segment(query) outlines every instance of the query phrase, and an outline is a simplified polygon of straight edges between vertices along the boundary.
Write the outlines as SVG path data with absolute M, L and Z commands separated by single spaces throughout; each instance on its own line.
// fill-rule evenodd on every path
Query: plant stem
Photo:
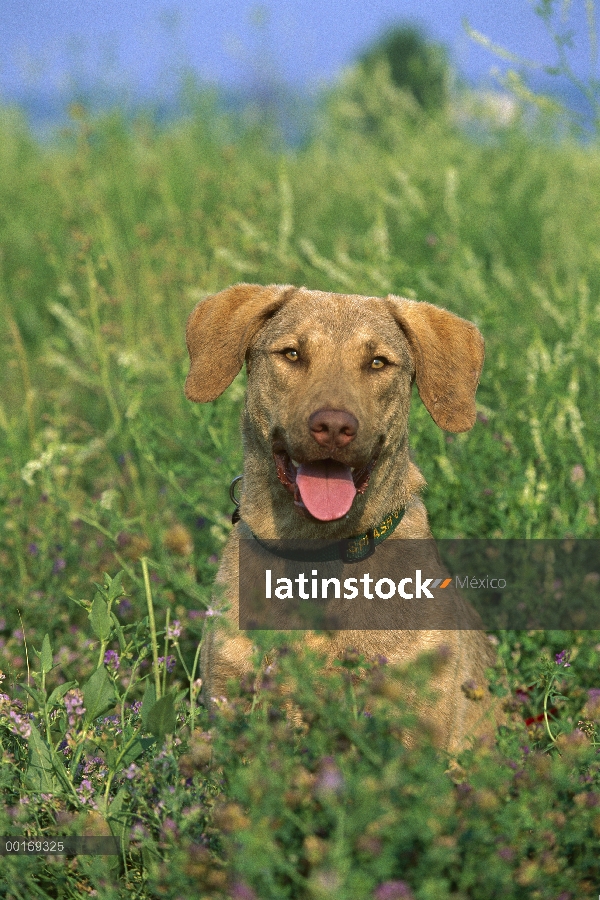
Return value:
M 202 644 L 202 640 L 200 640 L 197 647 L 192 668 L 190 680 L 190 722 L 191 730 L 193 733 L 195 721 L 195 701 L 194 680 Z
M 554 680 L 554 676 L 552 676 L 544 694 L 544 707 L 543 712 L 546 729 L 550 738 L 553 743 L 556 743 L 556 739 L 553 735 L 550 728 L 549 724 L 548 713 L 547 707 L 549 694 L 555 679 Z
M 164 662 L 163 675 L 163 685 L 162 689 L 163 695 L 166 694 L 166 685 L 167 667 L 168 647 L 169 637 L 168 633 L 170 618 L 170 609 L 167 609 L 166 617 L 165 630 Z
M 151 635 L 154 670 L 154 675 L 156 694 L 156 700 L 160 699 L 161 695 L 161 691 L 160 678 L 158 664 L 158 654 L 157 637 L 151 589 L 149 580 L 148 567 L 148 561 L 146 557 L 141 557 L 140 561 L 142 566 L 146 597 L 148 609 L 149 620 Z
M 116 434 L 121 431 L 122 421 L 121 414 L 111 385 L 109 356 L 102 338 L 97 293 L 98 285 L 89 256 L 86 260 L 86 266 L 88 278 L 89 302 L 90 317 L 92 322 L 96 353 L 100 369 L 100 376 L 105 395 L 112 419 Z

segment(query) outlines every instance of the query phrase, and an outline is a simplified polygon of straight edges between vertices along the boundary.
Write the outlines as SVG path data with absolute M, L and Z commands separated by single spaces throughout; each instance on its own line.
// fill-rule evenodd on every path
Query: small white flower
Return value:
M 208 617 L 218 616 L 222 614 L 220 611 L 213 609 L 211 606 L 207 607 L 205 614 L 207 618 Z
M 109 510 L 113 508 L 113 504 L 118 497 L 118 491 L 111 488 L 103 491 L 100 497 L 99 505 L 103 509 Z
M 126 351 L 120 353 L 117 357 L 117 364 L 123 368 L 132 370 L 134 372 L 140 372 L 143 368 L 143 364 L 138 355 L 132 352 Z
M 33 486 L 34 482 L 34 474 L 43 468 L 42 462 L 38 459 L 28 461 L 23 467 L 21 471 L 21 477 L 29 486 Z

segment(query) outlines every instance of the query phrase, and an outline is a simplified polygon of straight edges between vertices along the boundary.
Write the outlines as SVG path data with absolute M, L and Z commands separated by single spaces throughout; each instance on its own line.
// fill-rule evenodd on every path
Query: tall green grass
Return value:
M 101 671 L 121 698 L 122 736 L 100 723 L 111 782 L 91 778 L 102 816 L 121 797 L 110 827 L 137 831 L 145 850 L 125 861 L 120 887 L 102 886 L 103 896 L 177 896 L 201 884 L 202 896 L 371 896 L 377 880 L 399 881 L 384 864 L 360 880 L 344 843 L 342 809 L 335 810 L 337 856 L 314 841 L 302 850 L 297 833 L 289 839 L 287 863 L 264 880 L 249 864 L 232 868 L 260 893 L 244 893 L 219 873 L 233 852 L 226 836 L 237 828 L 211 819 L 212 799 L 231 784 L 231 802 L 246 804 L 253 793 L 234 759 L 249 748 L 267 752 L 262 718 L 228 765 L 222 743 L 208 775 L 207 738 L 193 738 L 195 661 L 219 553 L 230 529 L 229 483 L 241 470 L 239 426 L 244 374 L 211 406 L 194 406 L 184 399 L 186 317 L 200 297 L 239 281 L 291 283 L 317 289 L 382 296 L 389 292 L 439 304 L 477 323 L 486 340 L 486 361 L 478 394 L 478 423 L 468 435 L 446 435 L 433 424 L 415 392 L 411 426 L 413 456 L 428 481 L 425 497 L 436 537 L 598 537 L 598 388 L 600 361 L 600 150 L 596 144 L 551 143 L 518 120 L 506 128 L 490 123 L 470 140 L 448 114 L 428 118 L 377 69 L 369 78 L 352 73 L 327 98 L 312 137 L 298 150 L 285 149 L 268 127 L 239 128 L 201 96 L 191 117 L 161 130 L 144 118 L 129 123 L 117 112 L 91 120 L 82 108 L 73 108 L 71 126 L 54 146 L 38 147 L 17 115 L 4 110 L 0 117 L 0 308 L 2 365 L 0 399 L 0 495 L 4 510 L 0 534 L 0 665 L 6 690 L 39 718 L 39 740 L 58 746 L 70 727 L 63 699 L 32 699 L 16 689 L 41 662 L 51 689 L 69 681 L 84 687 Z M 57 796 L 38 805 L 25 776 L 33 751 L 6 709 L 0 724 L 6 828 L 82 827 L 87 802 L 76 766 L 51 784 Z M 542 880 L 555 877 L 556 895 L 570 886 L 569 864 L 583 884 L 590 861 L 572 849 L 557 871 L 523 869 L 506 853 L 497 880 L 477 889 L 483 871 L 442 840 L 453 860 L 447 872 L 436 849 L 418 857 L 419 873 L 435 863 L 438 880 L 410 881 L 416 897 L 488 897 L 486 890 L 514 891 L 505 896 L 545 896 Z M 598 687 L 598 635 L 503 635 L 500 647 L 513 683 L 524 690 L 537 678 L 547 698 L 555 679 L 535 668 L 538 655 L 571 648 L 577 683 L 561 708 L 563 731 L 575 728 L 589 688 Z M 171 697 L 180 719 L 150 729 L 158 743 L 145 745 L 129 789 L 119 768 L 131 750 L 107 757 L 107 741 L 135 744 L 140 726 L 128 704 L 142 700 L 148 684 Z M 7 896 L 77 896 L 77 876 L 23 862 L 23 881 L 4 888 Z M 122 570 L 126 597 L 108 620 L 90 585 Z M 166 872 L 170 855 L 167 818 L 201 850 L 178 849 L 185 863 L 170 894 Z M 316 737 L 309 755 L 343 754 L 363 738 L 346 723 L 338 743 Z M 170 676 L 156 654 L 168 655 L 172 620 L 181 622 L 177 668 Z M 488 792 L 475 812 L 491 816 L 477 853 L 502 826 Z M 220 731 L 234 746 L 244 726 L 224 710 Z M 97 656 L 110 645 L 123 659 L 120 674 Z M 271 813 L 257 798 L 251 827 L 264 829 Z M 557 773 L 565 805 L 576 789 L 562 768 Z M 72 751 L 84 759 L 93 752 L 79 733 Z M 458 888 L 456 870 L 462 866 L 478 871 Z M 16 816 L 21 797 L 30 797 L 31 818 Z M 373 743 L 384 741 L 385 721 L 373 726 Z M 585 841 L 588 826 L 577 818 L 578 840 Z M 185 792 L 193 794 L 196 812 L 186 812 Z M 433 800 L 413 786 L 421 800 L 431 811 Z M 164 805 L 156 812 L 148 798 L 154 796 Z M 480 773 L 480 790 L 493 790 Z M 359 766 L 348 779 L 366 776 Z M 244 837 L 249 854 L 259 850 Z

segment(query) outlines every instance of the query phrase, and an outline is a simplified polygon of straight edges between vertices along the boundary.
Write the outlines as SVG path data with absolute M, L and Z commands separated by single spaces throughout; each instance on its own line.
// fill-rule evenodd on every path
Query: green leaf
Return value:
M 56 687 L 52 692 L 47 702 L 49 710 L 51 710 L 58 705 L 58 703 L 62 698 L 71 688 L 76 687 L 78 683 L 75 680 L 70 682 L 67 682 Z
M 24 683 L 19 686 L 28 693 L 36 702 L 40 708 L 43 708 L 45 698 L 41 691 L 39 691 Z
M 135 740 L 134 742 L 121 759 L 121 766 L 124 768 L 128 766 L 133 762 L 146 750 L 151 746 L 156 743 L 156 738 L 152 737 L 153 738 L 140 738 Z
M 171 694 L 167 694 L 156 702 L 152 708 L 148 716 L 148 729 L 159 741 L 163 740 L 166 734 L 174 732 L 176 725 L 176 715 L 174 702 Z
M 147 728 L 149 714 L 156 703 L 156 691 L 154 683 L 148 680 L 146 687 L 140 712 L 143 726 Z
M 82 599 L 78 599 L 70 595 L 67 595 L 70 600 L 82 608 L 89 612 L 91 605 L 90 601 Z
M 181 690 L 176 694 L 175 699 L 175 706 L 177 707 L 183 699 L 189 697 L 189 687 Z
M 108 606 L 106 602 L 99 593 L 96 592 L 89 615 L 93 630 L 97 637 L 102 641 L 106 641 L 109 637 L 112 630 L 112 620 L 108 610 Z
M 121 569 L 112 580 L 105 572 L 104 575 L 104 579 L 107 591 L 106 598 L 109 605 L 111 605 L 114 601 L 125 593 L 121 583 L 124 572 Z
M 108 807 L 106 818 L 113 836 L 125 841 L 128 830 L 128 823 L 127 812 L 124 806 L 128 793 L 122 786 L 113 800 Z
M 28 739 L 29 755 L 29 764 L 25 776 L 25 781 L 28 787 L 37 793 L 55 793 L 57 789 L 51 750 L 39 733 L 35 726 L 31 723 L 31 732 Z
M 88 681 L 83 687 L 83 695 L 85 710 L 85 721 L 89 723 L 113 707 L 116 701 L 116 697 L 114 689 L 105 667 L 102 664 L 93 674 Z
M 42 673 L 47 674 L 53 667 L 53 659 L 49 636 L 48 636 L 47 632 L 44 637 L 40 656 Z
M 119 643 L 119 647 L 122 655 L 126 650 L 127 646 L 124 635 L 123 628 L 119 622 L 115 614 L 111 610 L 111 618 L 113 627 L 117 636 Z

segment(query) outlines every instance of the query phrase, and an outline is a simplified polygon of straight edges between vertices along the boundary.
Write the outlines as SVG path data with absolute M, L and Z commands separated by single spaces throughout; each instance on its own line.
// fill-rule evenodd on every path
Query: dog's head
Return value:
M 247 361 L 249 381 L 244 424 L 262 444 L 263 455 L 272 458 L 279 480 L 293 496 L 298 511 L 322 522 L 344 518 L 357 496 L 366 492 L 371 473 L 380 459 L 406 441 L 412 381 L 416 381 L 421 399 L 438 426 L 457 433 L 471 428 L 476 418 L 475 393 L 483 364 L 484 350 L 482 336 L 473 324 L 431 304 L 412 301 L 390 295 L 386 299 L 312 291 L 287 286 L 239 284 L 201 301 L 189 317 L 186 335 L 191 364 L 185 387 L 186 397 L 197 402 L 210 402 L 222 393 Z

